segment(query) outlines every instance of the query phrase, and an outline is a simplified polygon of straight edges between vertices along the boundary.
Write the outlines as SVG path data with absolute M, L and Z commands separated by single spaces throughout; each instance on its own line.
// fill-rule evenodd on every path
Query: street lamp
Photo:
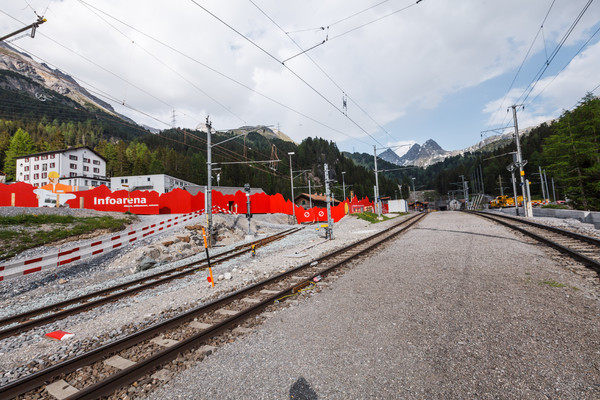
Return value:
M 292 213 L 294 222 L 296 221 L 295 214 L 295 208 L 294 191 L 293 178 L 292 161 L 291 156 L 295 154 L 295 152 L 288 152 L 290 163 L 290 175 L 291 187 L 292 207 Z
M 415 186 L 414 182 L 416 178 L 414 177 L 410 178 L 412 179 L 413 193 L 413 200 L 415 204 L 415 209 L 416 207 L 416 193 Z
M 346 172 L 344 172 L 346 171 L 342 172 L 343 186 L 343 191 L 344 201 L 346 200 L 345 183 L 344 176 Z

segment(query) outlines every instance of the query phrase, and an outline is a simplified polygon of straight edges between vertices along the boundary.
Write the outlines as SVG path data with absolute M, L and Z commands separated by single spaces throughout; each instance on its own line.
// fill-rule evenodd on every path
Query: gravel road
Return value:
M 564 263 L 554 252 L 489 221 L 465 213 L 444 212 L 431 214 L 414 229 L 392 242 L 372 257 L 358 261 L 350 270 L 328 285 L 329 289 L 274 314 L 252 333 L 226 345 L 151 395 L 149 399 L 439 399 L 600 399 L 600 305 L 597 283 L 572 271 L 571 263 Z

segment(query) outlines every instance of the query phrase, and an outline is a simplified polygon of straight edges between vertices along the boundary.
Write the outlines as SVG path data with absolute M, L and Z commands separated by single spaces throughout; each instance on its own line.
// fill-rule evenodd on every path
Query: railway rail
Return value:
M 0 319 L 0 327 L 5 327 L 0 330 L 0 339 L 20 334 L 35 327 L 41 326 L 60 319 L 83 312 L 140 292 L 144 290 L 150 289 L 197 272 L 208 267 L 207 260 L 203 259 L 185 265 L 165 270 L 111 287 L 96 291 L 80 296 Z M 210 258 L 211 265 L 217 265 L 226 261 L 242 255 L 248 254 L 253 245 L 259 247 L 283 238 L 300 230 L 302 228 L 292 228 L 258 240 L 242 244 L 230 250 L 214 255 Z
M 520 232 L 548 245 L 573 258 L 600 274 L 600 239 L 580 234 L 555 227 L 544 225 L 527 220 L 495 213 L 483 212 L 473 212 L 477 215 L 494 221 Z
M 179 356 L 204 346 L 219 335 L 241 326 L 248 318 L 268 307 L 300 292 L 311 288 L 333 271 L 405 231 L 420 221 L 427 214 L 416 214 L 388 228 L 324 256 L 237 291 L 122 338 L 14 381 L 0 388 L 0 398 L 10 398 L 27 393 L 44 395 L 50 392 L 48 382 L 59 386 L 70 394 L 68 399 L 94 399 L 115 394 L 122 388 L 150 375 Z M 117 368 L 114 360 L 120 360 Z

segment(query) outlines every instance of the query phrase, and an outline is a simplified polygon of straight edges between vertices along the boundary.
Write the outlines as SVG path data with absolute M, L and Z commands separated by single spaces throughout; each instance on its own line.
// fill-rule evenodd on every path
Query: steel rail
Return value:
M 0 326 L 23 321 L 22 323 L 0 330 L 0 340 L 23 332 L 36 327 L 86 311 L 145 290 L 194 273 L 207 267 L 205 259 L 156 273 L 111 287 L 93 292 L 60 302 L 4 318 L 0 320 Z M 292 228 L 271 236 L 237 246 L 234 249 L 212 256 L 218 258 L 211 263 L 218 264 L 247 253 L 248 249 L 253 245 L 263 245 L 282 238 L 299 230 L 298 228 Z M 32 319 L 33 317 L 49 312 L 53 313 L 41 317 Z M 74 304 L 80 304 L 67 309 L 63 308 Z
M 417 223 L 426 214 L 417 214 L 395 225 L 345 247 L 297 267 L 241 289 L 224 297 L 187 311 L 170 319 L 160 322 L 122 338 L 19 379 L 0 388 L 0 398 L 12 398 L 39 387 L 61 375 L 69 373 L 103 359 L 172 328 L 179 326 L 199 316 L 221 308 L 262 288 L 291 276 L 314 265 L 342 254 L 347 251 L 386 234 L 399 227 L 404 228 L 362 249 L 363 253 L 388 240 Z M 231 317 L 158 353 L 145 360 L 139 362 L 134 366 L 123 370 L 104 381 L 90 385 L 69 398 L 96 398 L 113 392 L 124 385 L 134 381 L 141 375 L 137 368 L 144 370 L 142 376 L 152 369 L 171 360 L 181 352 L 199 346 L 201 342 L 222 332 L 241 321 L 244 317 L 256 313 L 291 291 L 288 287 Z M 318 272 L 305 282 L 319 275 L 325 275 L 342 264 L 356 258 L 358 254 L 350 254 L 327 268 Z M 299 286 L 297 281 L 293 287 Z
M 600 274 L 600 261 L 591 258 L 573 249 L 556 242 L 546 237 L 537 234 L 521 227 L 514 225 L 516 223 L 520 223 L 540 229 L 544 231 L 548 231 L 587 243 L 598 247 L 600 253 L 600 240 L 595 238 L 554 227 L 544 225 L 507 216 L 482 212 L 470 212 L 476 215 L 495 221 L 514 230 L 518 231 L 562 252 L 583 263 Z

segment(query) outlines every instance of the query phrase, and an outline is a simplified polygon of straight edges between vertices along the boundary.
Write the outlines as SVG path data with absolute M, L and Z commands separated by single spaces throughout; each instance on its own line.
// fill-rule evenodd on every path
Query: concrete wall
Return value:
M 575 219 L 585 223 L 593 224 L 596 229 L 600 229 L 600 212 L 572 210 L 558 209 L 535 208 L 534 207 L 533 212 L 534 217 L 545 217 L 567 219 Z M 505 208 L 500 210 L 501 212 L 512 215 L 516 215 L 515 208 Z M 522 207 L 519 211 L 520 216 L 523 216 Z
M 389 212 L 392 213 L 404 213 L 408 212 L 408 205 L 406 200 L 389 200 L 388 202 Z

